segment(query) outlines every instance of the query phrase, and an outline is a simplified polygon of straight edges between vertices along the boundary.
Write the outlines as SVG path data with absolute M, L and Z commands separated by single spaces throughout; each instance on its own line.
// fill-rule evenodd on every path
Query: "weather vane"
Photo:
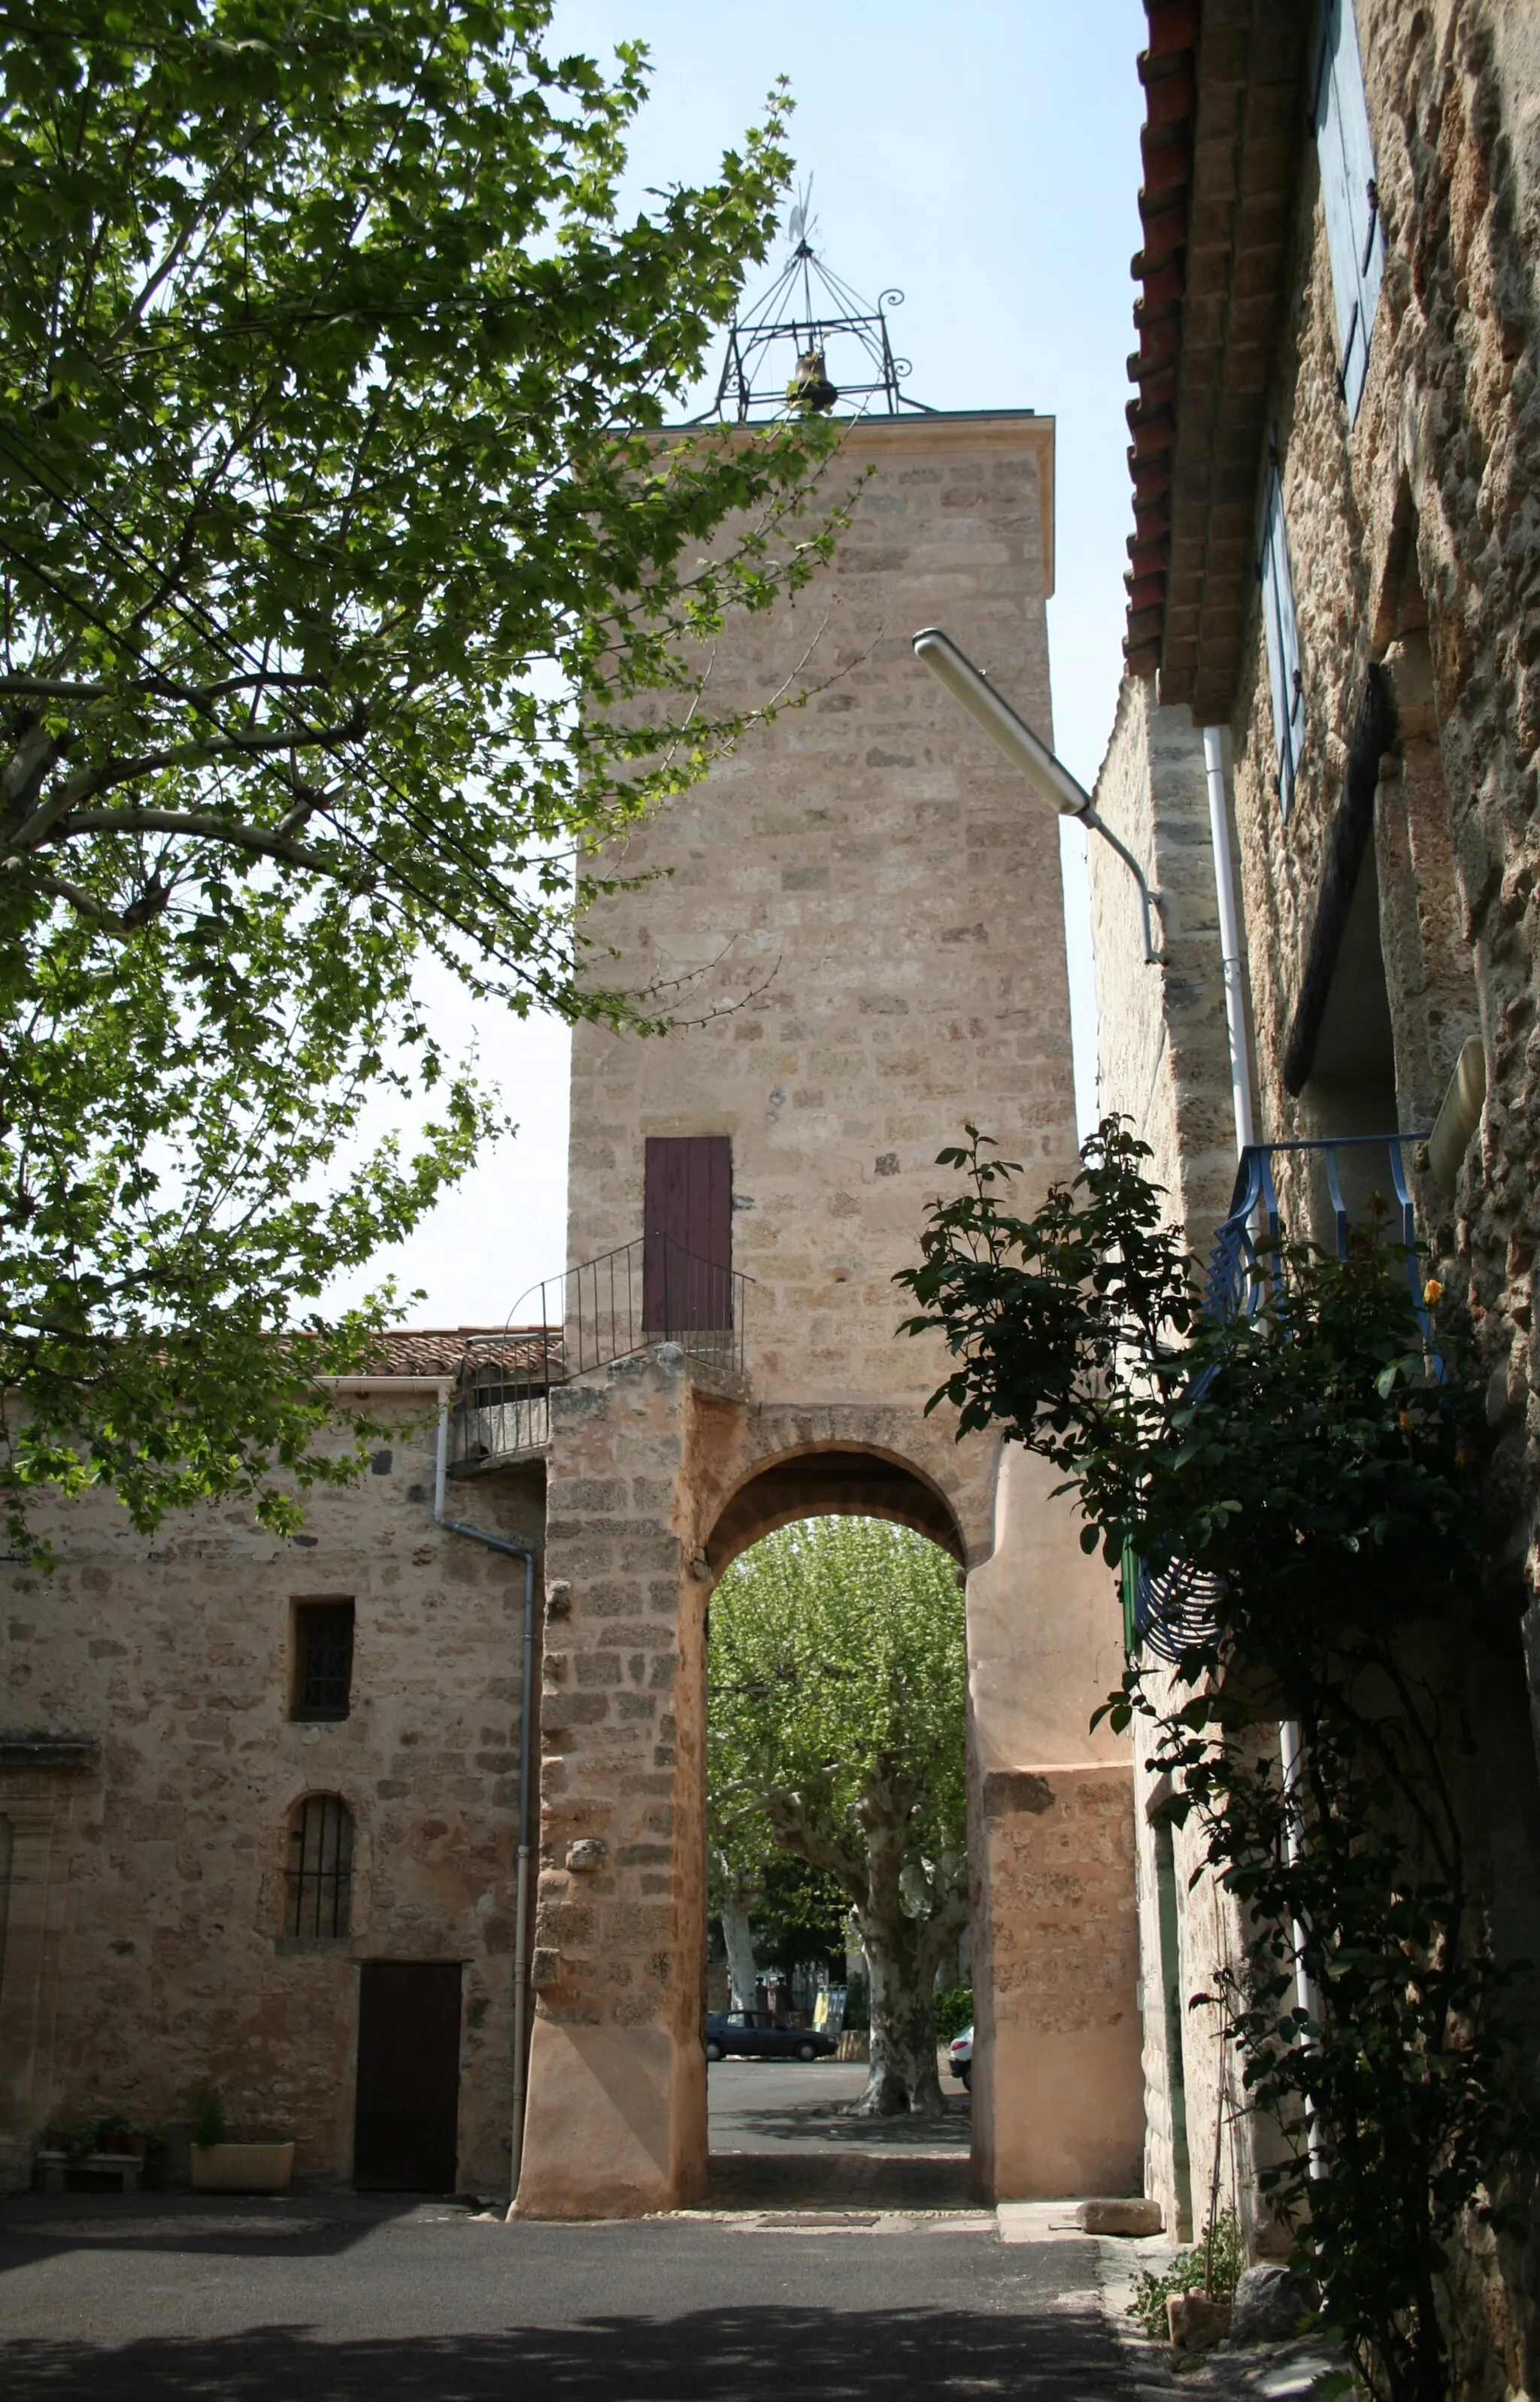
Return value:
M 726 352 L 715 398 L 704 416 L 740 421 L 788 414 L 824 415 L 844 399 L 859 415 L 874 407 L 895 416 L 905 411 L 934 413 L 901 391 L 901 379 L 913 372 L 909 360 L 894 355 L 889 338 L 886 311 L 903 303 L 902 291 L 887 288 L 872 307 L 830 269 L 812 245 L 818 221 L 811 209 L 811 176 L 788 214 L 787 233 L 791 254 L 773 285 L 728 329 Z M 840 382 L 832 381 L 829 361 L 832 351 Z

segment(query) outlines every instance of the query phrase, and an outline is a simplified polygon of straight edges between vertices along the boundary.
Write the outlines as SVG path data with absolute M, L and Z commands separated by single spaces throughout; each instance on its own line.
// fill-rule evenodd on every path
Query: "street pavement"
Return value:
M 720 2063 L 710 2069 L 712 2193 L 702 2210 L 638 2222 L 511 2226 L 473 2203 L 340 2194 L 246 2200 L 183 2195 L 21 2197 L 0 2204 L 0 2388 L 8 2402 L 859 2402 L 998 2395 L 1018 2402 L 1135 2402 L 1133 2372 L 1101 2307 L 1095 2242 L 1069 2237 L 1001 2243 L 994 2214 L 967 2203 L 967 2099 L 954 2094 L 944 2122 L 857 2122 L 843 2115 L 863 2072 L 836 2064 Z
M 692 2216 L 605 2225 L 509 2225 L 454 2205 L 324 2196 L 241 2202 L 208 2197 L 19 2199 L 0 2212 L 0 2385 L 18 2402 L 892 2402 L 923 2396 L 1011 2396 L 1011 2402 L 1134 2402 L 1133 2377 L 1100 2310 L 1093 2241 L 1002 2245 L 990 2214 Z
M 896 2209 L 964 2207 L 969 2202 L 969 2096 L 945 2078 L 946 2114 L 942 2119 L 852 2119 L 848 2109 L 865 2084 L 865 2067 L 829 2061 L 813 2064 L 725 2060 L 708 2068 L 712 2200 L 732 2206 L 840 2204 Z

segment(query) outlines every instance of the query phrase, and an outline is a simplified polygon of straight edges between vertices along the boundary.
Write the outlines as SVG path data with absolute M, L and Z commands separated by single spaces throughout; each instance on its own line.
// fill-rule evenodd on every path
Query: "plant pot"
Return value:
M 191 2181 L 194 2191 L 271 2193 L 286 2191 L 290 2182 L 296 2144 L 292 2142 L 232 2143 L 191 2147 Z

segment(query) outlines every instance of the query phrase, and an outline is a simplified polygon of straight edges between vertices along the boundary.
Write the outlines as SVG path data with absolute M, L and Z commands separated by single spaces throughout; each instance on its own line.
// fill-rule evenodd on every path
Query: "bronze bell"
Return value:
M 839 397 L 838 390 L 828 379 L 823 350 L 814 347 L 799 356 L 795 376 L 787 388 L 788 404 L 809 414 L 823 414 L 831 410 Z

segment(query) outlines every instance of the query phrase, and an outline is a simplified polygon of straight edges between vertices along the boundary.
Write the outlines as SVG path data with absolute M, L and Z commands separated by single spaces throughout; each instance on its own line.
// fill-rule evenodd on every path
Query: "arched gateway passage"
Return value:
M 746 1478 L 722 1508 L 705 1545 L 705 1556 L 713 1576 L 719 1576 L 743 1552 L 772 1531 L 803 1519 L 838 1515 L 871 1517 L 907 1526 L 947 1550 L 961 1567 L 967 1565 L 963 1539 L 951 1503 L 921 1471 L 897 1457 L 864 1446 L 828 1446 L 784 1455 L 765 1462 Z
M 969 1829 L 973 1988 L 979 2032 L 972 2083 L 972 2185 L 983 2197 L 1122 2190 L 1138 2171 L 1138 2087 L 1128 1767 L 1086 1721 L 1112 1677 L 1097 1652 L 1106 1576 L 1093 1590 L 1073 1522 L 1037 1462 L 978 1440 L 959 1446 L 915 1405 L 761 1403 L 665 1343 L 590 1381 L 554 1389 L 548 1484 L 539 1893 L 531 1957 L 534 2018 L 517 2207 L 523 2216 L 622 2216 L 701 2202 L 712 2188 L 704 2015 L 706 2006 L 708 1612 L 718 1576 L 756 1539 L 800 1518 L 859 1515 L 901 1522 L 967 1563 Z
M 710 1612 L 708 1762 L 711 1933 L 707 2051 L 711 2198 L 731 2206 L 957 2207 L 969 2199 L 969 2098 L 955 2078 L 940 2079 L 929 1995 L 936 1983 L 964 1983 L 969 1889 L 967 1852 L 967 1672 L 957 1549 L 911 1521 L 950 1518 L 939 1496 L 903 1465 L 850 1449 L 777 1462 L 735 1495 L 730 1507 L 741 1549 L 714 1583 Z M 840 2058 L 800 2058 L 818 1984 L 827 1982 L 859 2003 Z

